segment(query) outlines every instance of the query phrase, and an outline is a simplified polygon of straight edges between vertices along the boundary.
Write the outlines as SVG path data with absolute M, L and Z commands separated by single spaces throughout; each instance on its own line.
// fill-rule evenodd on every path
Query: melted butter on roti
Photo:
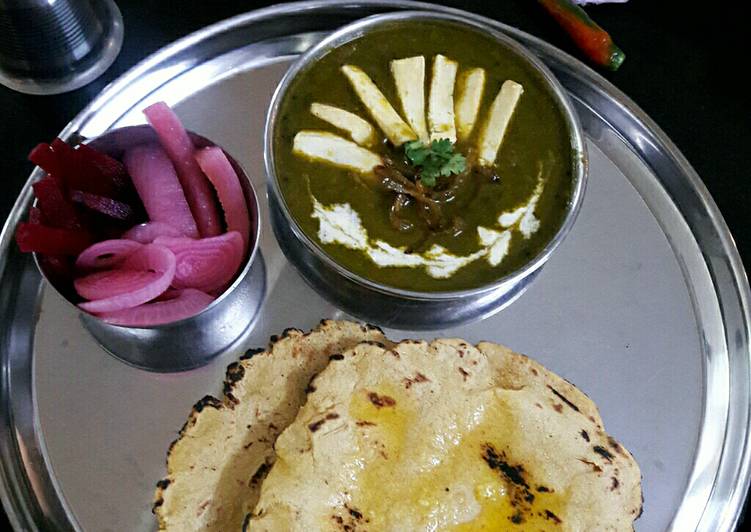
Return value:
M 373 529 L 393 529 L 403 522 L 422 522 L 427 530 L 506 530 L 510 523 L 522 524 L 535 529 L 543 529 L 556 519 L 566 501 L 565 493 L 555 493 L 545 486 L 536 486 L 529 473 L 518 464 L 511 463 L 502 449 L 520 425 L 504 401 L 502 391 L 490 390 L 481 393 L 464 423 L 446 433 L 438 431 L 431 433 L 432 442 L 408 441 L 408 421 L 418 415 L 418 410 L 404 394 L 392 394 L 397 403 L 392 407 L 377 408 L 362 394 L 354 396 L 349 413 L 361 422 L 374 423 L 369 430 L 362 432 L 360 445 L 381 442 L 384 455 L 362 471 L 360 491 L 352 497 L 354 504 L 367 509 Z M 404 470 L 412 470 L 408 476 L 402 477 Z
M 641 508 L 640 472 L 631 455 L 604 432 L 595 405 L 574 387 L 536 363 L 499 345 L 483 343 L 476 348 L 460 340 L 439 340 L 432 343 L 404 342 L 392 349 L 363 344 L 344 354 L 344 359 L 333 362 L 313 381 L 314 389 L 295 421 L 281 434 L 276 444 L 278 459 L 262 487 L 259 503 L 246 523 L 249 530 L 597 530 L 630 530 Z

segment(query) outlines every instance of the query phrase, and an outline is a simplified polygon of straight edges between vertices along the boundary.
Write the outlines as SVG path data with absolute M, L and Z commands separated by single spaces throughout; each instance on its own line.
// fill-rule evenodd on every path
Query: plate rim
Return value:
M 408 9 L 429 10 L 454 14 L 489 24 L 520 40 L 536 52 L 553 58 L 559 67 L 604 98 L 617 104 L 627 123 L 620 126 L 607 122 L 617 132 L 624 134 L 622 127 L 635 124 L 648 133 L 644 147 L 653 149 L 667 157 L 667 163 L 672 164 L 687 181 L 690 188 L 697 196 L 716 235 L 737 295 L 737 316 L 744 333 L 745 347 L 740 347 L 747 367 L 751 358 L 748 348 L 748 339 L 751 320 L 751 294 L 746 271 L 729 229 L 710 193 L 692 166 L 661 128 L 625 94 L 603 77 L 575 58 L 537 37 L 487 17 L 451 7 L 404 0 L 311 0 L 271 6 L 237 15 L 200 29 L 154 52 L 112 82 L 77 115 L 61 132 L 62 139 L 74 138 L 83 125 L 93 118 L 109 100 L 127 90 L 133 82 L 156 66 L 214 36 L 273 16 L 322 10 Z M 715 480 L 725 460 L 728 440 L 737 435 L 728 432 L 731 412 L 727 413 L 720 463 L 712 476 L 712 490 L 703 506 L 696 529 L 722 525 L 722 529 L 731 529 L 738 521 L 748 489 L 751 472 L 751 447 L 749 443 L 749 393 L 746 387 L 745 405 L 730 402 L 729 409 L 745 406 L 745 416 L 742 408 L 739 424 L 745 419 L 745 432 L 741 441 L 742 449 L 738 456 L 734 477 L 737 481 L 727 498 L 722 498 L 723 510 L 719 515 L 720 523 L 707 523 L 704 518 L 713 518 L 705 512 L 715 496 Z M 42 172 L 36 168 L 23 187 L 0 233 L 0 281 L 4 276 L 15 227 L 28 206 L 31 198 L 31 184 Z M 9 518 L 16 529 L 20 529 L 22 513 L 27 525 L 28 512 L 17 512 L 17 501 L 11 501 L 6 469 L 1 470 L 0 495 Z M 8 409 L 6 393 L 10 378 L 4 351 L 2 357 L 3 416 Z M 706 251 L 700 246 L 709 271 L 714 292 L 720 282 L 711 267 Z M 726 317 L 723 312 L 723 327 L 727 338 Z M 1 456 L 3 465 L 8 457 L 4 451 Z M 14 449 L 5 449 L 8 442 L 0 442 L 5 452 Z M 697 504 L 683 499 L 681 507 L 686 503 Z M 734 389 L 730 381 L 728 395 Z M 695 462 L 691 476 L 696 476 Z M 150 87 L 151 92 L 159 87 Z

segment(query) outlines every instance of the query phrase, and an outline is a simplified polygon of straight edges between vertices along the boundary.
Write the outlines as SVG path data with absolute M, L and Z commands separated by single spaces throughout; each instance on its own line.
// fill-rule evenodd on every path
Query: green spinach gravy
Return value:
M 296 77 L 282 99 L 274 142 L 276 171 L 280 189 L 290 212 L 303 231 L 341 266 L 370 280 L 393 287 L 417 291 L 452 291 L 480 287 L 519 269 L 534 258 L 556 234 L 562 222 L 572 193 L 572 149 L 564 116 L 542 76 L 504 46 L 472 29 L 445 23 L 419 21 L 381 28 L 332 50 Z M 379 185 L 375 178 L 293 153 L 293 139 L 300 130 L 318 130 L 348 136 L 309 112 L 312 102 L 332 105 L 356 114 L 374 125 L 380 141 L 369 148 L 381 156 L 404 159 L 404 149 L 390 145 L 340 69 L 344 65 L 356 65 L 366 72 L 399 114 L 405 119 L 389 65 L 392 60 L 421 55 L 425 57 L 425 104 L 426 110 L 434 55 L 441 54 L 459 63 L 458 74 L 476 66 L 485 69 L 486 83 L 472 136 L 454 147 L 468 158 L 469 166 L 466 183 L 451 201 L 442 206 L 445 216 L 457 218 L 462 222 L 442 231 L 431 231 L 417 214 L 418 205 L 412 202 L 401 214 L 413 224 L 411 231 L 395 228 L 390 213 L 396 193 Z M 468 256 L 483 248 L 478 238 L 478 226 L 500 231 L 499 214 L 512 212 L 529 201 L 540 181 L 544 185 L 532 210 L 539 223 L 536 231 L 529 236 L 513 230 L 503 261 L 495 265 L 482 258 L 470 261 L 448 276 L 437 277 L 421 266 L 380 266 L 364 251 L 336 243 L 322 243 L 318 233 L 320 218 L 313 217 L 314 200 L 325 206 L 347 203 L 358 215 L 370 241 L 381 241 L 410 253 L 424 253 L 436 244 L 455 256 Z M 490 173 L 472 170 L 472 147 L 492 103 L 506 79 L 522 84 L 523 92 L 514 111 Z

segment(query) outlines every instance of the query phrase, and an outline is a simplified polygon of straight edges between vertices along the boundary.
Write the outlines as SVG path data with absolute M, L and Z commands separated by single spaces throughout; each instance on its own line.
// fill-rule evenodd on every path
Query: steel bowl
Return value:
M 239 178 L 248 207 L 252 228 L 248 254 L 239 273 L 231 285 L 206 308 L 194 316 L 170 323 L 146 327 L 129 327 L 110 324 L 91 314 L 80 311 L 73 301 L 49 277 L 35 254 L 35 261 L 45 280 L 73 307 L 80 312 L 80 318 L 84 326 L 106 351 L 123 362 L 142 369 L 159 372 L 173 372 L 189 370 L 206 364 L 232 344 L 250 327 L 258 313 L 265 291 L 265 266 L 259 250 L 260 234 L 260 212 L 256 193 L 248 176 L 234 158 L 226 154 Z M 128 148 L 139 144 L 159 142 L 151 126 L 143 125 L 115 129 L 87 142 L 86 144 L 119 160 Z M 189 131 L 191 139 L 197 148 L 215 146 L 212 141 Z
M 307 282 L 321 295 L 351 315 L 387 327 L 401 329 L 439 329 L 484 318 L 509 305 L 524 292 L 571 229 L 581 206 L 587 178 L 587 158 L 583 132 L 579 120 L 565 91 L 551 72 L 537 57 L 505 33 L 479 22 L 454 15 L 424 11 L 404 11 L 368 17 L 341 28 L 299 57 L 283 77 L 272 98 L 266 121 L 264 144 L 264 156 L 267 175 L 272 227 L 281 249 Z M 292 215 L 280 190 L 276 169 L 274 140 L 282 103 L 293 80 L 331 50 L 380 28 L 408 23 L 415 21 L 441 22 L 461 26 L 484 34 L 520 58 L 543 78 L 564 116 L 569 133 L 571 148 L 572 183 L 571 196 L 564 219 L 557 233 L 538 255 L 516 271 L 480 287 L 458 291 L 428 292 L 405 290 L 378 283 L 350 271 L 331 258 L 321 246 L 306 235 Z

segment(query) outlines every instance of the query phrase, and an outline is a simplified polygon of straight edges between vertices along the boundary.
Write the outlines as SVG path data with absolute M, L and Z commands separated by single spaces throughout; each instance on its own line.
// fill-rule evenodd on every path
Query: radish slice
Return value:
M 215 189 L 223 210 L 228 231 L 236 231 L 240 233 L 244 243 L 243 254 L 247 252 L 250 235 L 250 220 L 244 194 L 237 174 L 222 149 L 218 147 L 209 147 L 196 152 L 195 157 L 199 165 Z
M 186 236 L 173 226 L 163 222 L 147 222 L 133 227 L 123 234 L 121 238 L 145 244 L 152 243 L 156 238 L 161 236 L 178 237 Z
M 157 221 L 171 224 L 187 236 L 198 237 L 198 229 L 185 197 L 184 193 L 171 162 L 162 149 L 155 145 L 141 145 L 133 148 L 124 154 L 124 162 L 151 221 Z
M 96 272 L 74 280 L 74 286 L 78 294 L 82 297 L 89 300 L 103 300 L 124 294 L 128 294 L 144 288 L 152 284 L 163 275 L 157 272 L 125 270 L 120 269 Z
M 80 254 L 75 263 L 77 268 L 85 270 L 90 270 L 113 267 L 118 265 L 125 261 L 125 259 L 138 249 L 141 248 L 141 244 L 132 240 L 118 239 L 112 239 L 99 242 L 89 247 Z M 85 296 L 88 299 L 96 299 Z
M 184 238 L 161 237 L 156 239 L 154 243 L 167 247 L 176 255 L 176 268 L 172 286 L 179 289 L 184 288 L 194 288 L 207 292 L 222 288 L 230 282 L 239 269 L 243 259 L 243 239 L 237 231 L 232 231 L 219 236 L 195 240 Z
M 211 188 L 194 158 L 195 149 L 187 133 L 179 119 L 169 106 L 163 102 L 158 102 L 148 107 L 143 111 L 148 121 L 156 132 L 162 146 L 175 166 L 179 180 L 182 186 L 187 200 L 201 236 L 206 237 L 219 235 L 222 231 L 219 214 Z
M 117 325 L 140 327 L 150 326 L 173 322 L 179 320 L 193 316 L 205 308 L 213 301 L 214 297 L 194 289 L 186 289 L 177 292 L 174 296 L 166 300 L 149 303 L 132 308 L 114 312 L 99 314 L 100 318 L 109 323 Z
M 152 244 L 148 244 L 143 246 L 127 258 L 122 266 L 123 270 L 154 272 L 159 274 L 149 283 L 128 293 L 124 293 L 105 298 L 79 304 L 79 307 L 88 312 L 94 313 L 111 312 L 134 307 L 149 301 L 161 294 L 169 287 L 174 277 L 176 261 L 175 256 L 170 250 L 165 247 Z

